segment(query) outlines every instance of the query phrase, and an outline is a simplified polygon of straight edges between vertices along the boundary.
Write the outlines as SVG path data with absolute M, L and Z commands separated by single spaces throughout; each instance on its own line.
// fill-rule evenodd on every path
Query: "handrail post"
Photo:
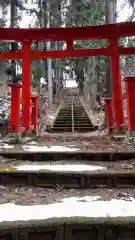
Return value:
M 71 105 L 72 109 L 72 133 L 74 133 L 74 114 L 73 110 L 74 112 L 73 107 L 73 97 L 72 100 L 72 107 Z

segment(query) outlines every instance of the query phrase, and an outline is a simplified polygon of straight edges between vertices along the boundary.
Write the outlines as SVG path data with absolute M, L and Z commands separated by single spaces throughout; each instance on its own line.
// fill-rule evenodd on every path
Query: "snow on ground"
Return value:
M 51 147 L 43 146 L 33 146 L 26 145 L 22 146 L 22 147 L 24 151 L 35 152 L 40 152 L 44 151 L 49 152 L 66 152 L 79 151 L 79 149 L 77 148 L 71 148 L 63 146 L 49 146 Z
M 48 119 L 52 119 L 53 121 L 54 117 L 53 115 L 52 115 L 48 115 Z
M 23 171 L 35 171 L 42 170 L 59 171 L 74 171 L 79 172 L 84 171 L 82 172 L 87 171 L 92 171 L 107 170 L 107 168 L 105 167 L 92 165 L 82 164 L 62 164 L 64 165 L 56 164 L 51 164 L 39 165 L 35 165 L 29 164 L 31 165 L 21 165 L 16 167 L 15 166 L 16 170 Z
M 38 220 L 49 219 L 55 217 L 59 218 L 64 217 L 98 217 L 96 218 L 103 217 L 122 217 L 135 216 L 135 199 L 131 198 L 130 201 L 126 201 L 122 200 L 112 199 L 109 201 L 102 201 L 99 196 L 94 196 L 94 199 L 93 197 L 85 196 L 87 197 L 79 198 L 75 197 L 64 199 L 63 198 L 63 202 L 44 205 L 24 206 L 16 205 L 13 203 L 1 204 L 0 207 L 0 222 L 9 221 L 19 221 Z M 9 214 L 10 212 L 15 213 L 13 214 Z
M 0 144 L 0 150 L 6 149 L 10 149 L 15 147 L 13 145 L 9 145 L 5 143 L 1 143 L 3 144 Z
M 10 109 L 10 97 L 5 95 L 0 95 L 0 129 L 7 128 L 8 126 L 9 121 Z
M 0 112 L 0 118 L 1 118 L 5 117 L 3 118 L 7 120 L 9 118 L 10 108 L 10 97 L 5 98 L 0 96 L 0 107 L 1 105 Z

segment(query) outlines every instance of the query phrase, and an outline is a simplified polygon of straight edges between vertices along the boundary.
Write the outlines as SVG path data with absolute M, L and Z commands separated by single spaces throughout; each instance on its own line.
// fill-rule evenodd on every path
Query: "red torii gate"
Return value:
M 0 41 L 6 40 L 7 41 L 12 41 L 21 42 L 23 45 L 22 49 L 15 52 L 8 52 L 0 53 L 0 60 L 15 60 L 22 59 L 22 125 L 25 129 L 25 131 L 30 131 L 31 125 L 30 101 L 31 97 L 30 95 L 31 71 L 31 59 L 58 58 L 75 57 L 102 56 L 110 56 L 111 60 L 112 75 L 113 91 L 113 101 L 114 111 L 116 126 L 119 129 L 124 122 L 124 118 L 122 100 L 122 90 L 121 85 L 120 70 L 119 55 L 124 55 L 135 54 L 135 48 L 129 47 L 131 48 L 118 47 L 118 41 L 120 37 L 130 37 L 135 35 L 135 22 L 130 22 L 128 23 L 123 23 L 106 25 L 74 28 L 67 28 L 35 29 L 21 29 L 17 28 L 13 29 L 9 28 L 0 28 Z M 35 51 L 31 50 L 31 45 L 32 41 L 64 41 L 67 43 L 67 47 L 65 50 L 53 51 Z M 104 48 L 96 49 L 74 49 L 73 41 L 78 40 L 98 40 L 106 39 L 110 43 L 108 47 Z

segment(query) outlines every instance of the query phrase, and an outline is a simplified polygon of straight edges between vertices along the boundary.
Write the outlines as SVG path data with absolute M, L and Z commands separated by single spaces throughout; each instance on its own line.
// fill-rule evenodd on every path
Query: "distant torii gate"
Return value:
M 131 22 L 129 23 L 124 23 L 96 26 L 73 28 L 62 28 L 40 29 L 21 29 L 17 28 L 13 29 L 9 28 L 0 28 L 0 41 L 6 40 L 7 41 L 12 41 L 21 42 L 23 45 L 22 49 L 15 52 L 8 52 L 0 53 L 0 60 L 15 60 L 22 59 L 22 125 L 25 129 L 25 131 L 30 131 L 31 125 L 30 101 L 31 97 L 30 95 L 31 73 L 31 60 L 34 59 L 59 58 L 74 57 L 103 56 L 110 56 L 111 58 L 112 79 L 113 87 L 113 101 L 114 111 L 116 126 L 119 129 L 124 122 L 124 118 L 122 100 L 122 93 L 120 73 L 120 68 L 119 55 L 124 55 L 135 54 L 135 48 L 129 47 L 131 48 L 118 47 L 118 41 L 120 37 L 135 36 L 135 22 Z M 64 41 L 68 44 L 66 50 L 52 51 L 35 51 L 31 50 L 31 45 L 32 41 Z M 75 49 L 73 45 L 73 41 L 78 40 L 98 40 L 106 39 L 110 43 L 108 47 L 104 48 L 96 49 Z

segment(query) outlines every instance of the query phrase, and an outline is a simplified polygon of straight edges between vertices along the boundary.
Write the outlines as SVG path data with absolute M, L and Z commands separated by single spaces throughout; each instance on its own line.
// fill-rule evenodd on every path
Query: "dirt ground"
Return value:
M 2 186 L 1 184 L 0 189 L 0 204 L 9 203 L 14 203 L 20 205 L 28 205 L 47 204 L 51 204 L 64 201 L 65 197 L 67 199 L 74 197 L 81 198 L 81 197 L 92 196 L 94 197 L 99 196 L 93 201 L 100 200 L 109 200 L 113 198 L 118 199 L 123 199 L 126 201 L 131 201 L 131 198 L 135 198 L 135 189 L 133 188 L 114 188 L 110 189 L 106 188 L 102 189 L 71 189 L 69 190 L 62 188 L 58 185 L 53 189 L 45 188 L 33 187 L 17 186 L 19 187 L 9 186 Z M 84 164 L 88 163 L 90 165 L 106 166 L 109 169 L 116 169 L 131 168 L 135 169 L 135 159 L 131 159 L 133 160 L 125 161 L 120 161 L 112 163 L 106 162 L 102 162 L 94 163 L 96 162 L 79 161 L 75 161 L 71 160 L 70 164 Z M 11 166 L 15 166 L 23 163 L 24 165 L 24 162 L 20 161 L 13 160 L 7 159 L 3 159 L 2 161 L 1 159 L 1 164 L 0 168 L 2 165 Z M 54 164 L 69 164 L 70 163 L 68 161 L 60 161 L 53 163 Z M 25 161 L 25 163 L 26 164 L 40 164 L 38 163 L 40 162 L 35 162 L 33 163 L 29 161 Z M 77 201 L 85 202 L 87 200 L 83 199 L 78 199 Z M 40 163 L 42 165 L 47 163 L 41 162 Z
M 132 140 L 125 138 L 126 139 L 120 137 L 120 139 L 115 139 L 107 135 L 105 134 L 107 133 L 96 131 L 98 132 L 83 134 L 71 134 L 66 133 L 56 134 L 44 134 L 44 136 L 38 138 L 36 137 L 27 138 L 27 137 L 23 139 L 23 143 L 15 145 L 14 143 L 7 143 L 13 146 L 10 148 L 4 147 L 3 139 L 0 143 L 0 152 L 4 151 L 9 152 L 19 151 L 20 152 L 24 151 L 23 147 L 24 145 L 31 146 L 35 147 L 35 150 L 38 146 L 38 151 L 40 151 L 40 147 L 46 146 L 46 147 L 50 148 L 55 146 L 55 150 L 57 153 L 57 147 L 63 147 L 63 151 L 64 151 L 64 147 L 68 147 L 70 152 L 71 147 L 74 151 L 95 152 L 135 152 L 135 141 L 133 138 Z M 41 150 L 44 151 L 46 150 Z
M 131 201 L 130 197 L 135 198 L 135 189 L 123 189 L 125 188 L 119 189 L 91 189 L 83 190 L 69 189 L 71 190 L 62 189 L 56 188 L 58 189 L 48 189 L 33 187 L 22 187 L 24 186 L 12 187 L 0 186 L 0 204 L 9 203 L 14 203 L 19 205 L 23 205 L 50 204 L 58 202 L 62 202 L 65 198 L 77 197 L 79 198 L 89 196 L 100 196 L 96 199 L 99 200 L 109 200 L 113 198 L 118 199 L 123 199 L 127 201 Z M 86 201 L 85 199 L 79 200 L 79 199 L 76 201 Z

